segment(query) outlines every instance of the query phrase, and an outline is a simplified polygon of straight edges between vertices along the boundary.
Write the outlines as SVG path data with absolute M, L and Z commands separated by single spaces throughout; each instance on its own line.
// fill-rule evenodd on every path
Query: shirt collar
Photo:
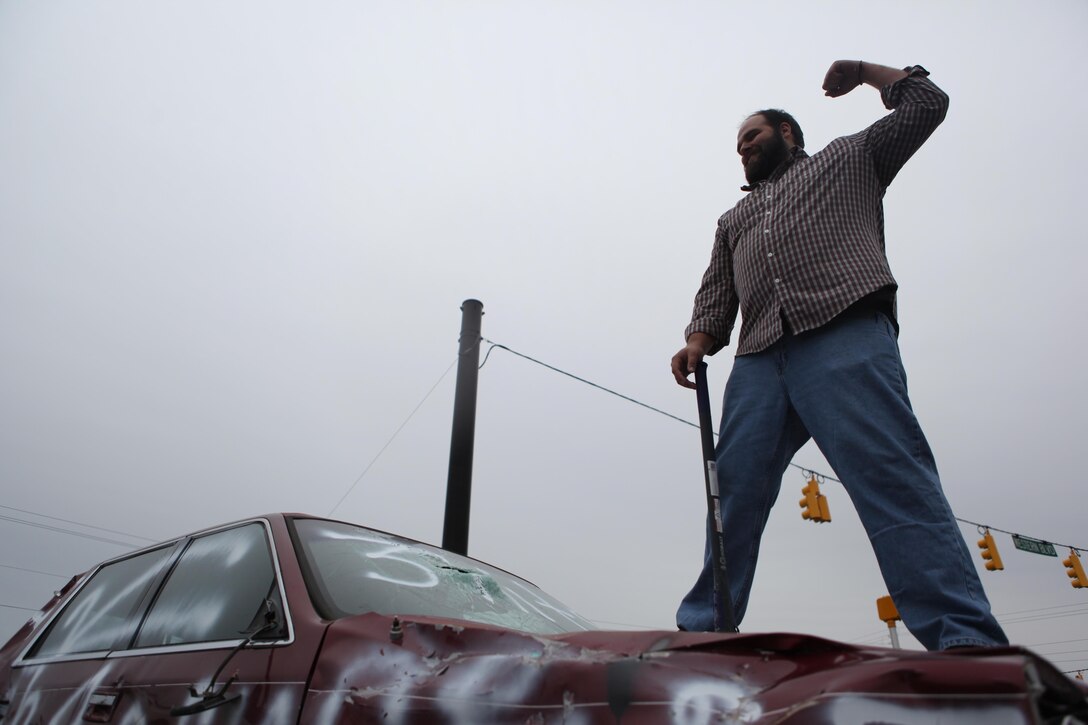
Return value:
M 795 146 L 790 149 L 790 154 L 772 173 L 768 178 L 750 185 L 745 185 L 740 187 L 742 191 L 749 192 L 754 190 L 762 184 L 777 181 L 792 166 L 795 161 L 808 158 L 808 153 L 801 147 Z

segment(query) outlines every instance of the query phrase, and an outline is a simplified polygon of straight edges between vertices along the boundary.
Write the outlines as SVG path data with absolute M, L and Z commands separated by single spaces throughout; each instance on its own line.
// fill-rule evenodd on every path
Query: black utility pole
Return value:
M 452 432 L 442 548 L 457 553 L 467 555 L 475 419 L 483 305 L 479 300 L 469 299 L 461 305 L 462 316 Z

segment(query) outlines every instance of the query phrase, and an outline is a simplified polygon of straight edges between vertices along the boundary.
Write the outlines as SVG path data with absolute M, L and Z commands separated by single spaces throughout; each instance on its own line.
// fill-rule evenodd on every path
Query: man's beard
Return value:
M 767 179 L 789 155 L 790 150 L 780 130 L 776 128 L 773 138 L 761 145 L 759 153 L 744 168 L 746 178 L 749 184 L 754 184 Z

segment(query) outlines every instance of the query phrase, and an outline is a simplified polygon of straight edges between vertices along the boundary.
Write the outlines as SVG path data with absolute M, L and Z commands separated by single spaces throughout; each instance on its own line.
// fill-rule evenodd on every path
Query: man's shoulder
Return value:
M 843 168 L 857 168 L 869 154 L 865 141 L 865 131 L 835 138 L 820 150 L 794 163 L 783 179 L 785 186 L 792 188 L 795 193 L 800 189 L 807 189 L 810 184 L 821 184 L 825 182 L 828 174 L 836 174 Z
M 737 215 L 743 212 L 745 208 L 751 204 L 753 198 L 750 192 L 744 196 L 737 200 L 733 207 L 725 211 L 718 219 L 718 226 L 724 228 L 728 226 L 734 219 Z
M 717 222 L 717 226 L 719 235 L 723 234 L 728 235 L 734 223 L 735 216 L 739 207 L 746 201 L 743 197 L 730 209 L 721 214 Z

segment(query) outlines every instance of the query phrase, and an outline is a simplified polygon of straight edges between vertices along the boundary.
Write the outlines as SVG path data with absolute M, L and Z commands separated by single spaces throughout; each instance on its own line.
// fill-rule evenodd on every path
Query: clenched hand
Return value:
M 833 63 L 827 72 L 822 86 L 827 96 L 834 98 L 847 94 L 862 83 L 862 60 L 838 60 Z
M 678 384 L 684 387 L 694 389 L 697 385 L 687 378 L 696 370 L 699 363 L 707 353 L 714 345 L 714 338 L 705 333 L 695 332 L 688 337 L 687 344 L 672 357 L 671 364 L 673 375 Z

